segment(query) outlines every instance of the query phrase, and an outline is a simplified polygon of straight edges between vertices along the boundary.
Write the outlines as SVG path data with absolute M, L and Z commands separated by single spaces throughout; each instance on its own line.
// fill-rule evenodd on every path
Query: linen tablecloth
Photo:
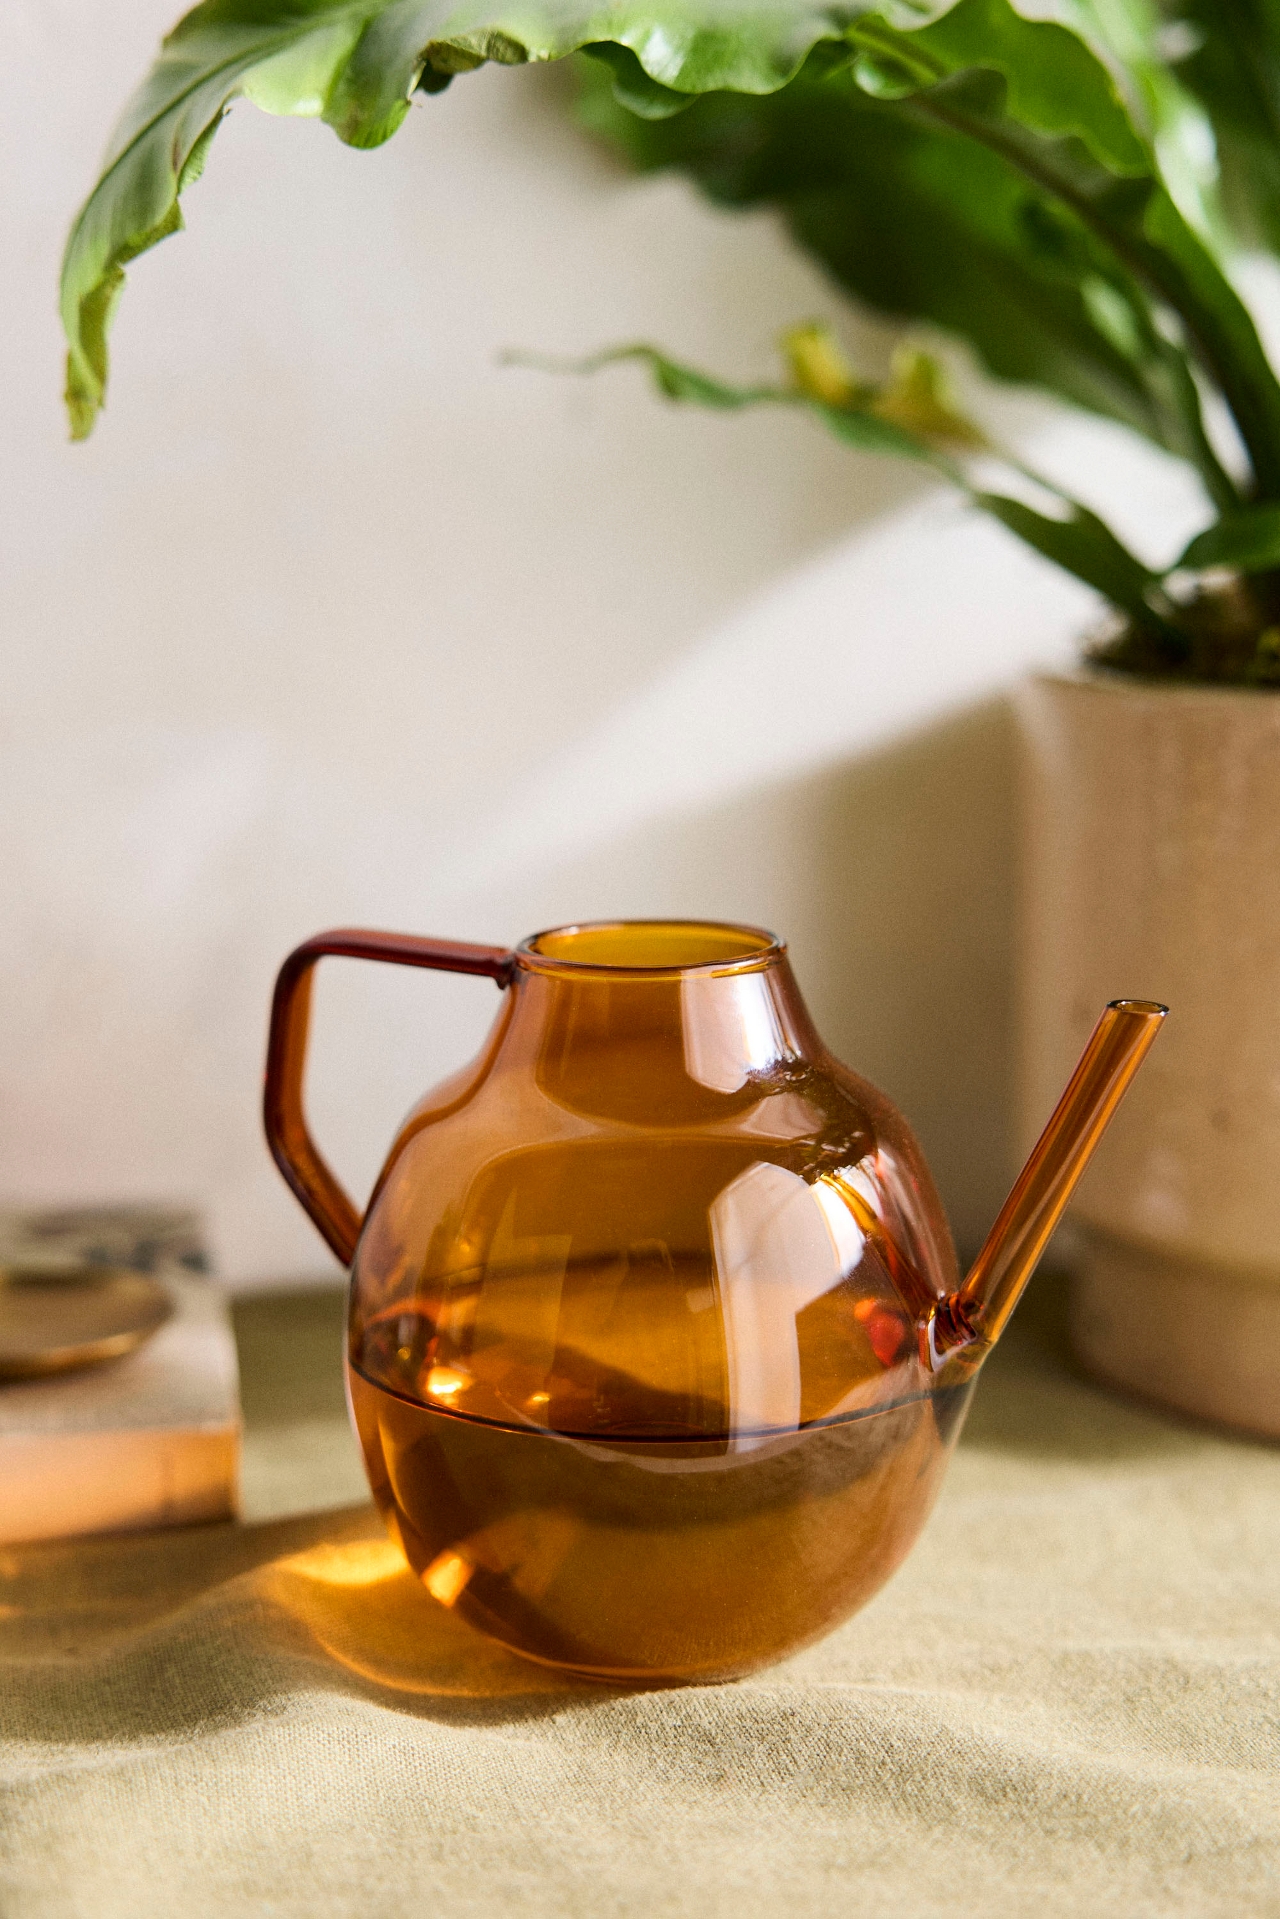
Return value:
M 338 1368 L 341 1295 L 321 1292 L 247 1301 L 238 1310 L 246 1424 L 245 1524 L 6 1550 L 0 1558 L 0 1911 L 6 1919 L 203 1919 L 203 1915 L 573 1919 L 818 1919 L 818 1915 L 1280 1914 L 1280 1450 L 1200 1430 L 1114 1399 L 1077 1377 L 1064 1350 L 1058 1284 L 1039 1280 L 985 1374 L 941 1503 L 908 1563 L 870 1606 L 822 1644 L 763 1675 L 733 1685 L 635 1693 L 571 1685 L 499 1651 L 423 1595 L 364 1504 L 359 1463 L 344 1424 Z

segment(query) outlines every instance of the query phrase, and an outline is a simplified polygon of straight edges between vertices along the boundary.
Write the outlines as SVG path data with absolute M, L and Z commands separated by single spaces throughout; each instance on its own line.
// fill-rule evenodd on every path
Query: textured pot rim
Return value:
M 1125 697 L 1131 700 L 1190 704 L 1199 701 L 1208 703 L 1264 706 L 1280 700 L 1280 687 L 1251 687 L 1205 683 L 1186 683 L 1129 674 L 1083 663 L 1071 668 L 1046 668 L 1033 671 L 1028 677 L 1029 683 L 1112 697 Z

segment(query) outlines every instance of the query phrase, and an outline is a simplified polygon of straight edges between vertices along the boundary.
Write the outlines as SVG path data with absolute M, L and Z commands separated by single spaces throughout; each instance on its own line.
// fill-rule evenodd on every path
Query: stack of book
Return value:
M 236 1350 L 224 1297 L 207 1275 L 199 1221 L 193 1213 L 139 1207 L 0 1212 L 0 1267 L 87 1264 L 145 1271 L 158 1278 L 172 1297 L 173 1315 L 140 1349 L 122 1358 L 60 1376 L 0 1383 L 0 1543 L 229 1518 L 237 1512 L 241 1428 Z

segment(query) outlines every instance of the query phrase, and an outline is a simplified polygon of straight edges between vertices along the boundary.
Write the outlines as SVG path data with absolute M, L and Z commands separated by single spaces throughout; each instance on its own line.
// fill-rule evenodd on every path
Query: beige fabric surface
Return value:
M 248 1429 L 245 1524 L 5 1550 L 0 1559 L 0 1911 L 6 1919 L 380 1915 L 794 1919 L 833 1915 L 1280 1914 L 1280 1451 L 1177 1424 L 1107 1397 L 1076 1377 L 1063 1353 L 1056 1285 L 1039 1281 L 989 1366 L 940 1506 L 907 1565 L 869 1607 L 816 1649 L 738 1685 L 633 1694 L 565 1685 L 489 1645 L 424 1596 L 354 1494 L 360 1469 L 340 1420 L 337 1294 L 257 1301 L 238 1312 Z

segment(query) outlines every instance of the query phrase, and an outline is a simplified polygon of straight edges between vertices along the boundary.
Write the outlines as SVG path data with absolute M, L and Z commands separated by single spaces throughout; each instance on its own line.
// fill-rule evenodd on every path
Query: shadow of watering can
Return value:
M 641 922 L 573 926 L 536 935 L 512 951 L 359 930 L 327 932 L 298 947 L 281 968 L 273 1009 L 264 1103 L 268 1141 L 284 1176 L 352 1277 L 347 1362 L 349 1397 L 375 1500 L 427 1592 L 512 1649 L 557 1668 L 633 1684 L 730 1677 L 781 1657 L 830 1629 L 868 1599 L 908 1552 L 935 1498 L 978 1368 L 1000 1334 L 1087 1162 L 1166 1014 L 1150 1001 L 1116 1001 L 1105 1010 L 1065 1094 L 964 1282 L 920 1147 L 891 1103 L 827 1052 L 811 1024 L 780 941 L 756 929 L 705 923 Z M 319 1155 L 305 1124 L 302 1089 L 313 966 L 325 954 L 487 975 L 504 990 L 501 1010 L 478 1058 L 423 1100 L 402 1125 L 363 1219 Z

